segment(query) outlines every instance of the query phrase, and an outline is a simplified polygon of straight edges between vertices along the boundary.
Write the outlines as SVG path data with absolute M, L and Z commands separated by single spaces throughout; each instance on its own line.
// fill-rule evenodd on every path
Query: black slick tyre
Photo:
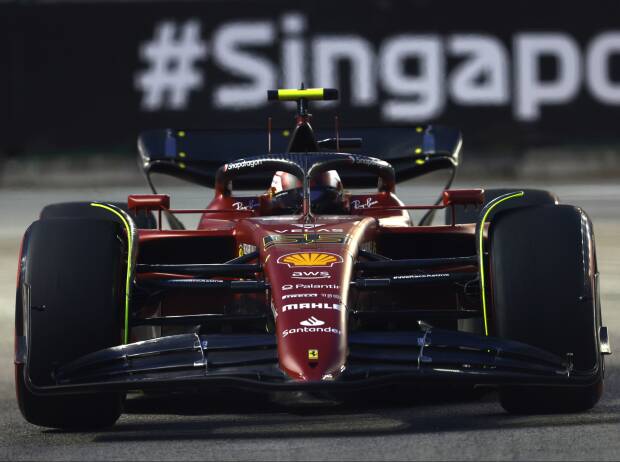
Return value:
M 40 213 L 40 219 L 44 220 L 56 218 L 85 218 L 115 221 L 121 223 L 120 219 L 110 212 L 98 207 L 92 207 L 90 202 L 66 202 L 52 204 L 45 206 Z M 144 229 L 154 229 L 158 226 L 155 217 L 152 212 L 141 211 L 137 214 L 129 210 L 126 203 L 116 202 L 106 202 L 129 213 L 133 218 L 137 228 Z
M 16 339 L 24 338 L 28 353 L 22 355 L 23 361 L 16 361 L 16 390 L 20 411 L 27 421 L 36 425 L 55 428 L 78 429 L 98 428 L 112 425 L 122 413 L 123 394 L 119 393 L 104 393 L 69 395 L 57 395 L 41 394 L 38 388 L 55 384 L 53 377 L 56 368 L 88 353 L 120 344 L 122 331 L 122 299 L 124 294 L 125 262 L 123 233 L 119 225 L 112 221 L 76 219 L 50 219 L 32 223 L 26 234 L 22 254 L 16 312 Z
M 535 346 L 568 359 L 572 353 L 573 373 L 589 378 L 586 385 L 566 387 L 540 386 L 514 386 L 500 388 L 500 403 L 510 413 L 555 413 L 584 411 L 594 406 L 602 394 L 603 367 L 598 340 L 598 332 L 601 325 L 593 234 L 591 223 L 583 211 L 568 205 L 517 208 L 500 212 L 491 223 L 489 231 L 490 279 L 492 289 L 491 334 Z
M 501 210 L 506 210 L 510 208 L 541 205 L 556 205 L 559 201 L 558 197 L 550 191 L 534 189 L 511 188 L 513 189 L 485 189 L 485 200 L 483 206 L 501 195 L 516 191 L 525 191 L 524 196 L 517 201 L 508 201 L 503 204 Z M 455 220 L 456 224 L 474 223 L 478 222 L 480 210 L 472 206 L 457 205 L 455 208 Z M 445 224 L 452 224 L 452 213 L 450 207 L 445 210 Z M 488 217 L 488 221 L 492 221 L 495 211 L 491 211 Z

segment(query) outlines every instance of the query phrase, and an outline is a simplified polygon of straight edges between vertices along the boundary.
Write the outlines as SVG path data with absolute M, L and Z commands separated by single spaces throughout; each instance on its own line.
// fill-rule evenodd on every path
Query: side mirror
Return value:
M 170 198 L 168 195 L 160 194 L 149 194 L 145 195 L 128 195 L 128 208 L 136 213 L 141 210 L 147 211 L 169 209 L 170 207 Z
M 484 189 L 453 189 L 443 191 L 442 201 L 444 206 L 461 205 L 474 205 L 477 207 L 483 205 L 485 197 L 484 194 Z
M 455 206 L 460 205 L 466 206 L 468 205 L 472 205 L 477 208 L 481 207 L 484 203 L 485 197 L 483 189 L 457 189 L 453 190 L 444 190 L 442 197 L 442 202 L 445 207 L 451 207 L 451 225 L 455 227 L 456 221 L 456 215 Z

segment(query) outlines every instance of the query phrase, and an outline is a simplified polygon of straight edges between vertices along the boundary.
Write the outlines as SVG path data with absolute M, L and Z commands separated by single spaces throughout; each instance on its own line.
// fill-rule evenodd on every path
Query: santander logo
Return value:
M 321 326 L 325 324 L 325 322 L 320 320 L 317 318 L 313 316 L 312 316 L 306 320 L 300 322 L 300 325 L 308 327 L 312 327 Z

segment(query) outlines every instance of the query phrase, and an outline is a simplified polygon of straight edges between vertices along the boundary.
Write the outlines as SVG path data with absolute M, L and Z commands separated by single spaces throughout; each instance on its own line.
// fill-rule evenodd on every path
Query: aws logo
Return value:
M 331 278 L 330 272 L 325 271 L 293 271 L 290 277 L 297 279 L 327 279 Z
M 321 252 L 297 252 L 284 255 L 278 258 L 277 262 L 280 264 L 286 264 L 289 268 L 300 267 L 331 267 L 335 264 L 343 263 L 342 257 L 336 254 Z

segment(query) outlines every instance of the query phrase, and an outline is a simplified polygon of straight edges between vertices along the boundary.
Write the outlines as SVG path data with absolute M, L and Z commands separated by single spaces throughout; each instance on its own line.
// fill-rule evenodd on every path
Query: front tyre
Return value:
M 499 212 L 491 223 L 489 231 L 490 245 L 490 277 L 493 304 L 492 317 L 493 335 L 522 342 L 541 348 L 564 358 L 573 357 L 574 373 L 592 377 L 589 385 L 574 387 L 517 386 L 500 388 L 500 403 L 510 413 L 523 413 L 578 412 L 592 408 L 602 395 L 603 363 L 597 335 L 601 324 L 594 242 L 591 222 L 581 209 L 565 205 L 520 208 Z
M 27 232 L 22 253 L 16 311 L 16 337 L 25 339 L 22 344 L 27 346 L 27 355 L 23 355 L 24 361 L 16 361 L 16 390 L 20 411 L 27 421 L 36 425 L 58 428 L 97 428 L 112 425 L 122 413 L 123 394 L 119 393 L 104 393 L 73 395 L 49 395 L 36 393 L 36 388 L 54 385 L 53 375 L 57 367 L 91 352 L 117 345 L 121 343 L 121 305 L 124 283 L 125 239 L 119 225 L 112 221 L 80 219 L 49 219 L 33 223 Z

